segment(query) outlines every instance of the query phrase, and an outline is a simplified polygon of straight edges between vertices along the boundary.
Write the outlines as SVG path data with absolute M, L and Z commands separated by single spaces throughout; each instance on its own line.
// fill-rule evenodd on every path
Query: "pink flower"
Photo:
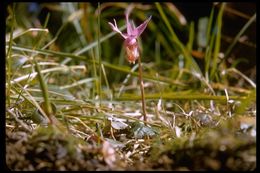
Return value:
M 138 37 L 142 34 L 146 27 L 152 16 L 151 16 L 147 19 L 140 25 L 138 27 L 134 27 L 133 23 L 130 23 L 129 20 L 129 15 L 132 9 L 131 7 L 127 9 L 125 14 L 126 18 L 127 29 L 127 33 L 123 33 L 118 29 L 117 24 L 115 18 L 114 20 L 114 24 L 113 24 L 110 22 L 107 23 L 111 26 L 111 27 L 113 31 L 117 32 L 125 39 L 124 44 L 126 50 L 127 58 L 129 62 L 135 64 L 135 62 L 139 57 L 140 56 L 138 43 L 137 42 L 137 37 Z

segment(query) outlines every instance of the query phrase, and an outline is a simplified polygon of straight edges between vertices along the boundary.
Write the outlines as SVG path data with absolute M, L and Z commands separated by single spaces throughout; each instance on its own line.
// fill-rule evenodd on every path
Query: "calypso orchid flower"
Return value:
M 147 19 L 140 25 L 137 27 L 134 26 L 132 21 L 132 23 L 129 22 L 129 15 L 132 9 L 131 7 L 127 9 L 125 13 L 127 29 L 127 33 L 123 33 L 118 29 L 117 24 L 115 18 L 114 20 L 114 24 L 113 24 L 110 22 L 107 23 L 111 26 L 112 30 L 118 33 L 125 39 L 124 44 L 127 56 L 129 63 L 131 63 L 135 64 L 135 61 L 140 57 L 139 48 L 137 41 L 137 39 L 143 32 L 147 26 L 148 23 L 152 17 L 151 15 L 148 19 Z

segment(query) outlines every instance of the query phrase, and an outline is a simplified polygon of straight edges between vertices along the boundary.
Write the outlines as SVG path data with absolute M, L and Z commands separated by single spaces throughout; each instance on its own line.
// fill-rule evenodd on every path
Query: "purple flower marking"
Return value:
M 125 49 L 126 47 L 127 58 L 129 62 L 134 64 L 137 59 L 140 55 L 139 53 L 139 49 L 137 41 L 137 37 L 139 37 L 143 32 L 147 26 L 148 22 L 151 20 L 152 16 L 151 16 L 142 23 L 142 24 L 135 28 L 132 21 L 132 23 L 129 22 L 129 15 L 132 9 L 132 5 L 131 7 L 127 9 L 125 13 L 126 19 L 127 29 L 127 33 L 123 33 L 118 29 L 117 24 L 115 18 L 114 20 L 114 24 L 113 24 L 110 22 L 107 23 L 111 26 L 112 30 L 118 33 L 125 39 L 124 43 Z

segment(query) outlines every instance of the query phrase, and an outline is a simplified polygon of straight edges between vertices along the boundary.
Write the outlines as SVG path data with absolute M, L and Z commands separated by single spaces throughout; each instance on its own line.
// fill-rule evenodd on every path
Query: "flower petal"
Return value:
M 151 16 L 147 19 L 140 25 L 136 28 L 135 27 L 134 31 L 130 34 L 133 35 L 136 37 L 140 36 L 147 26 L 148 22 L 151 20 L 152 16 Z
M 129 16 L 134 6 L 132 5 L 131 5 L 126 9 L 125 13 L 127 28 L 127 34 L 130 35 L 131 35 L 131 34 L 134 30 L 134 28 L 129 21 Z
M 122 33 L 118 28 L 117 25 L 115 18 L 114 21 L 114 25 L 110 22 L 107 23 L 111 26 L 111 27 L 113 31 L 118 32 L 125 40 L 127 37 L 127 35 Z

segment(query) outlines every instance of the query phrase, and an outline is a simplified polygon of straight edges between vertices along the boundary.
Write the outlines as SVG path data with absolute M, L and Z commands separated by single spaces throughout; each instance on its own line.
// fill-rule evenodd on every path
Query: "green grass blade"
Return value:
M 186 60 L 186 66 L 191 69 L 200 74 L 202 74 L 202 73 L 198 65 L 193 58 L 186 49 L 185 47 L 179 39 L 171 26 L 169 21 L 164 12 L 161 6 L 157 1 L 155 4 L 165 24 L 170 32 L 172 41 L 177 45 L 184 56 Z
M 44 100 L 44 103 L 46 107 L 46 113 L 48 116 L 52 115 L 53 111 L 49 100 L 48 88 L 46 83 L 45 82 L 43 78 L 43 75 L 42 75 L 40 66 L 38 64 L 36 59 L 34 57 L 33 60 L 35 65 L 35 69 L 38 75 L 38 79 L 40 83 L 40 85 L 42 92 Z M 48 20 L 49 17 L 48 16 L 45 22 L 44 28 L 46 28 Z
M 191 22 L 189 32 L 189 39 L 187 45 L 187 49 L 190 53 L 191 52 L 193 48 L 194 36 L 194 22 Z
M 210 78 L 212 81 L 213 77 L 217 74 L 215 74 L 217 67 L 217 63 L 218 55 L 220 50 L 221 42 L 221 34 L 222 22 L 222 18 L 225 5 L 225 3 L 222 3 L 220 9 L 219 13 L 218 13 L 216 25 L 217 27 L 217 31 L 216 35 L 215 46 L 214 44 L 215 47 L 213 55 L 213 61 L 212 68 L 210 74 Z
M 168 100 L 191 100 L 189 101 L 198 100 L 209 100 L 222 101 L 226 102 L 226 96 L 219 96 L 203 94 L 199 93 L 191 94 L 181 94 L 178 92 L 174 92 L 170 93 L 166 93 L 158 94 L 159 93 L 153 94 L 148 94 L 146 95 L 146 99 L 153 100 L 163 99 Z M 121 101 L 129 101 L 140 100 L 141 98 L 141 97 L 134 94 L 123 94 L 122 96 L 116 99 L 116 100 Z M 243 96 L 242 96 L 229 96 L 230 99 L 237 100 L 243 100 L 247 98 Z
M 213 13 L 214 15 L 214 5 L 211 11 L 208 24 L 207 29 L 207 45 L 209 44 L 209 46 L 207 46 L 205 55 L 205 75 L 206 81 L 209 81 L 209 70 L 211 59 L 213 47 L 214 39 L 215 39 L 215 35 L 213 34 L 212 33 Z
M 92 62 L 93 70 L 94 78 L 96 79 L 95 82 L 95 87 L 93 88 L 92 97 L 94 100 L 96 93 L 99 93 L 98 89 L 99 91 L 99 82 L 97 72 L 96 63 L 93 49 L 92 48 L 91 54 Z M 86 65 L 88 62 L 86 58 L 86 60 Z
M 212 51 L 214 46 L 215 35 L 213 35 L 210 37 L 210 41 L 209 45 L 206 50 L 205 61 L 205 75 L 206 81 L 209 81 L 209 71 L 211 60 L 212 55 Z
M 40 66 L 38 65 L 37 61 L 34 56 L 36 54 L 31 55 L 33 56 L 33 61 L 35 65 L 35 69 L 38 75 L 38 79 L 40 83 L 40 85 L 42 92 L 44 100 L 44 102 L 46 110 L 45 110 L 48 117 L 50 118 L 50 114 L 51 116 L 53 112 L 52 109 L 49 99 L 48 90 L 48 88 L 45 82 L 44 81 L 43 76 L 41 72 Z M 38 47 L 43 39 L 45 38 L 44 35 L 41 35 L 40 38 L 36 44 L 33 50 Z M 46 28 L 48 22 L 50 17 L 50 16 L 49 12 L 48 14 L 45 21 L 43 28 Z
M 212 27 L 213 19 L 214 9 L 214 5 L 211 11 L 208 24 L 207 29 L 207 44 L 208 44 L 211 38 Z
M 249 27 L 256 19 L 256 14 L 254 14 L 250 19 L 243 27 L 236 36 L 232 43 L 231 43 L 225 52 L 224 57 L 224 59 L 227 58 L 230 53 L 234 47 L 236 43 L 237 43 L 239 39 L 242 35 Z M 223 59 L 222 60 L 223 62 Z
M 8 66 L 7 71 L 7 81 L 8 85 L 7 90 L 7 101 L 9 107 L 11 103 L 10 100 L 10 96 L 11 80 L 11 75 L 12 71 L 11 70 L 12 60 L 11 55 L 12 51 L 13 39 L 13 34 L 15 22 L 15 3 L 13 4 L 12 15 L 12 24 L 10 34 L 10 38 L 9 45 L 7 53 L 7 62 Z

